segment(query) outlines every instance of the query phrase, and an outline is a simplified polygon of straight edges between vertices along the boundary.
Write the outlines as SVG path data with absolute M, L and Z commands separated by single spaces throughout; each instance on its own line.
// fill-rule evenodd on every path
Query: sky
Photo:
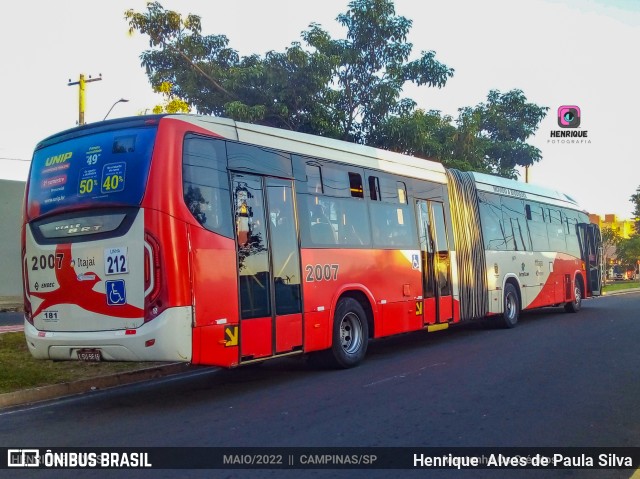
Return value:
M 443 89 L 407 85 L 403 95 L 416 101 L 419 109 L 440 111 L 455 118 L 459 108 L 484 102 L 490 90 L 521 89 L 529 101 L 550 109 L 530 142 L 541 150 L 543 159 L 528 170 L 531 182 L 570 194 L 587 212 L 632 218 L 633 204 L 628 200 L 640 186 L 637 146 L 640 132 L 633 115 L 640 110 L 638 49 L 640 45 L 640 1 L 632 0 L 431 0 L 395 0 L 396 13 L 414 21 L 408 39 L 413 45 L 414 58 L 422 51 L 436 51 L 436 58 L 456 71 Z M 26 2 L 8 2 L 3 8 L 4 25 L 0 32 L 3 70 L 0 76 L 3 112 L 0 116 L 0 179 L 26 180 L 33 149 L 40 140 L 52 134 L 75 126 L 78 119 L 78 87 L 67 84 L 78 80 L 80 74 L 103 79 L 87 84 L 85 122 L 101 121 L 113 106 L 108 118 L 137 115 L 162 102 L 153 92 L 140 62 L 140 54 L 148 48 L 148 38 L 137 33 L 129 35 L 124 13 L 128 8 L 144 12 L 146 0 L 67 0 L 60 2 L 33 0 Z M 203 34 L 225 34 L 241 56 L 284 50 L 314 21 L 337 38 L 346 33 L 334 18 L 347 10 L 348 0 L 236 0 L 229 2 L 209 0 L 160 0 L 165 8 L 201 16 Z M 550 136 L 559 129 L 556 115 L 560 106 L 579 106 L 581 115 L 580 131 L 587 131 L 587 141 L 572 144 Z M 130 101 L 116 103 L 121 97 Z

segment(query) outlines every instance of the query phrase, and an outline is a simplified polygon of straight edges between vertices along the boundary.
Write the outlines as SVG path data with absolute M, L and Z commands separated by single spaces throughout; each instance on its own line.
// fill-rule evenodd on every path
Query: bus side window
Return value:
M 487 250 L 506 250 L 506 242 L 505 233 L 502 221 L 502 213 L 500 199 L 498 195 L 484 192 L 478 192 L 479 200 L 479 208 L 482 231 L 485 245 Z
M 565 233 L 561 218 L 560 211 L 554 208 L 549 208 L 549 217 L 551 222 L 547 224 L 547 228 L 550 250 L 563 252 L 567 249 L 565 238 Z
M 532 244 L 533 251 L 549 251 L 549 243 L 546 225 L 544 221 L 544 210 L 539 203 L 533 203 L 530 207 L 531 216 L 530 221 L 527 221 L 527 225 Z
M 318 194 L 323 194 L 322 174 L 321 167 L 313 162 L 307 162 L 305 165 L 305 169 L 307 177 L 307 188 L 309 193 Z
M 328 216 L 322 203 L 318 197 L 309 196 L 310 227 L 310 232 L 311 242 L 316 245 L 331 245 L 336 243 L 335 233 L 331 224 Z
M 518 198 L 501 196 L 501 204 L 503 223 L 506 232 L 507 250 L 520 251 L 524 251 L 531 250 L 531 246 L 526 228 L 526 209 L 523 200 Z
M 231 238 L 233 237 L 233 223 L 231 217 L 231 210 L 230 197 L 226 167 L 226 152 L 225 141 L 192 135 L 186 135 L 183 145 L 183 191 L 185 204 L 193 216 L 204 228 Z
M 350 172 L 348 173 L 349 179 L 351 196 L 355 198 L 364 198 L 364 192 L 362 178 L 359 173 L 354 173 Z
M 369 176 L 368 179 L 370 195 L 370 199 L 374 201 L 381 201 L 380 190 L 380 186 L 378 177 L 374 176 Z

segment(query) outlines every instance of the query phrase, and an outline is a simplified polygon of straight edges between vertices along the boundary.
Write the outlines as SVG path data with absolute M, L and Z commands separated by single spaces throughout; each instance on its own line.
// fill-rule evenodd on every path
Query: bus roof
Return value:
M 94 123 L 89 123 L 82 125 L 73 127 L 53 134 L 39 141 L 35 148 L 37 150 L 52 144 L 78 137 L 116 129 L 132 127 L 149 126 L 157 125 L 160 119 L 167 115 L 158 115 L 134 116 L 106 120 Z
M 352 164 L 365 168 L 371 168 L 407 176 L 426 179 L 440 183 L 446 183 L 445 167 L 439 163 L 368 146 L 304 133 L 252 124 L 239 122 L 223 118 L 208 116 L 186 115 L 171 115 L 168 117 L 179 119 L 193 124 L 213 132 L 219 132 L 221 128 L 227 131 L 232 128 L 235 132 L 235 140 L 302 155 Z M 230 137 L 228 133 L 222 136 Z
M 446 169 L 441 163 L 355 143 L 282 129 L 240 122 L 221 117 L 187 114 L 161 114 L 113 119 L 97 123 L 84 125 L 57 133 L 39 142 L 36 149 L 42 148 L 48 144 L 73 137 L 126 126 L 138 126 L 156 124 L 163 118 L 176 119 L 196 125 L 201 128 L 229 139 L 244 142 L 306 156 L 341 162 L 401 175 L 428 180 L 443 184 L 447 184 Z M 487 174 L 472 172 L 479 190 L 510 195 L 509 191 L 525 192 L 532 199 L 581 210 L 576 201 L 568 195 L 558 191 L 531 184 Z
M 476 172 L 472 172 L 477 188 L 482 191 L 496 192 L 510 196 L 517 196 L 528 199 L 540 201 L 574 209 L 582 210 L 573 198 L 561 192 L 529 183 L 525 183 L 511 179 Z M 525 193 L 525 196 L 512 193 L 517 192 Z
M 308 156 L 348 163 L 367 168 L 371 168 L 406 176 L 430 180 L 440 183 L 446 183 L 446 169 L 441 163 L 359 144 L 276 128 L 240 122 L 220 117 L 178 114 L 169 116 L 197 125 L 213 132 L 225 131 L 223 136 L 240 141 Z M 574 209 L 581 209 L 573 198 L 561 192 L 535 185 L 487 174 L 473 172 L 478 189 L 509 195 L 508 191 L 516 191 L 524 193 L 527 198 Z

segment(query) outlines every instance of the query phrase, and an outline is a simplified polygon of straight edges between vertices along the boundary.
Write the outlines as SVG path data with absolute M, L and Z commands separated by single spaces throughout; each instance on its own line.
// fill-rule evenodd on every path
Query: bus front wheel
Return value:
M 332 335 L 332 358 L 335 365 L 341 368 L 348 368 L 353 367 L 360 363 L 364 358 L 368 344 L 368 325 L 365 311 L 360 303 L 356 300 L 350 297 L 346 297 L 339 300 L 334 316 L 334 321 Z

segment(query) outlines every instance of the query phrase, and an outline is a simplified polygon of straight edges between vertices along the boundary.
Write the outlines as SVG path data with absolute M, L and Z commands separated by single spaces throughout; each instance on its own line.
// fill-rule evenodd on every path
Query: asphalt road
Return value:
M 0 326 L 7 326 L 22 325 L 24 322 L 24 314 L 21 312 L 0 312 Z
M 415 333 L 372 343 L 365 361 L 359 368 L 344 371 L 322 370 L 298 359 L 284 359 L 234 370 L 202 370 L 176 378 L 160 380 L 33 406 L 0 411 L 0 445 L 5 447 L 154 446 L 222 447 L 227 446 L 405 446 L 409 447 L 542 446 L 616 447 L 640 445 L 640 361 L 638 350 L 640 335 L 640 292 L 587 300 L 579 314 L 568 314 L 559 309 L 543 310 L 523 315 L 517 329 L 501 330 L 478 323 L 439 333 Z M 376 477 L 629 478 L 633 470 L 434 470 L 426 471 L 306 470 L 104 471 L 66 471 L 64 477 L 186 477 L 221 478 Z M 7 471 L 1 471 L 2 477 L 60 477 L 60 471 Z

